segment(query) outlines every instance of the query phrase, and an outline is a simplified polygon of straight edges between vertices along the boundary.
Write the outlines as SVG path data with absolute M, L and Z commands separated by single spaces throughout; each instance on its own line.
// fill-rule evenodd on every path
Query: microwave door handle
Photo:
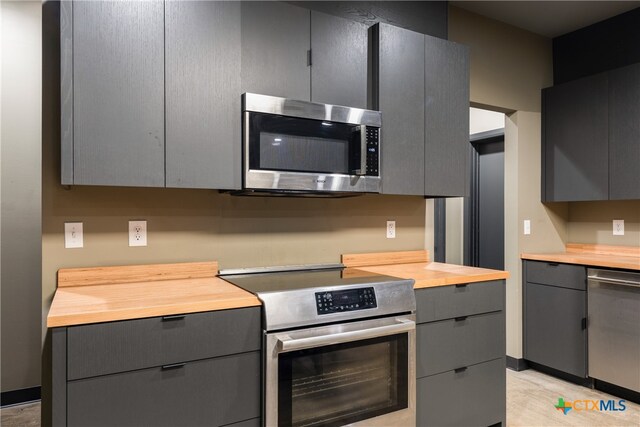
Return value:
M 367 126 L 363 125 L 359 125 L 360 137 L 360 168 L 355 171 L 356 175 L 361 176 L 366 175 L 367 167 Z

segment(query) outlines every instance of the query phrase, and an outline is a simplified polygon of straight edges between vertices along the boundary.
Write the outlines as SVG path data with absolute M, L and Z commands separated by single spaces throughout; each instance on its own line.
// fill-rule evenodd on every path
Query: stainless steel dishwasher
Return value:
M 640 393 L 640 273 L 616 270 L 588 269 L 588 373 L 590 377 Z

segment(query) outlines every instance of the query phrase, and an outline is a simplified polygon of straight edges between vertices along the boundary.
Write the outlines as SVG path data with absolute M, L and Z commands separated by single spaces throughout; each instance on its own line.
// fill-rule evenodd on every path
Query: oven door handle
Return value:
M 291 337 L 292 334 L 278 337 L 278 347 L 282 350 L 279 352 L 287 352 L 342 343 L 355 341 L 408 332 L 415 330 L 415 321 L 404 318 L 394 318 L 392 324 L 375 327 L 335 333 L 326 334 L 322 334 L 315 336 L 307 336 L 300 338 Z

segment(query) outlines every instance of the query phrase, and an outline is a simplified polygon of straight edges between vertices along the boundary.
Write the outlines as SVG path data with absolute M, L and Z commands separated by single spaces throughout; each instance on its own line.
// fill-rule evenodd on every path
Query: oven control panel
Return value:
M 337 313 L 375 308 L 377 307 L 375 292 L 373 287 L 361 288 L 335 291 L 317 292 L 315 294 L 317 311 L 318 315 Z

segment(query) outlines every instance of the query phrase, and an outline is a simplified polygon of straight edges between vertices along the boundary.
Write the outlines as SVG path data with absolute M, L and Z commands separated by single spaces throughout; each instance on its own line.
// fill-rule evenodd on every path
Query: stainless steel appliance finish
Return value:
M 243 115 L 243 190 L 234 194 L 256 194 L 255 192 L 279 192 L 286 195 L 309 195 L 315 193 L 335 194 L 348 193 L 379 193 L 381 189 L 380 168 L 380 139 L 381 115 L 379 111 L 366 110 L 333 105 L 313 103 L 250 93 L 242 95 Z M 287 141 L 279 142 L 283 139 L 274 134 L 274 145 L 280 145 L 278 155 L 270 154 L 282 161 L 291 152 L 291 162 L 285 168 L 272 165 L 258 165 L 255 161 L 257 151 L 262 155 L 266 153 L 264 146 L 259 147 L 257 142 L 261 138 L 252 124 L 252 117 L 257 113 L 280 117 L 283 122 L 298 118 L 298 125 L 302 128 L 312 123 L 338 127 L 352 126 L 354 137 L 339 142 L 306 128 L 302 132 L 291 125 L 287 131 L 299 141 L 288 143 L 296 147 L 287 152 Z M 316 166 L 315 171 L 312 164 L 296 167 L 296 161 L 302 162 L 301 158 L 310 163 L 312 158 L 317 160 L 319 151 L 328 159 L 341 158 L 330 150 L 347 147 L 349 151 L 347 162 L 349 167 L 343 165 L 338 172 L 329 168 Z M 315 149 L 306 153 L 298 148 L 302 146 Z M 358 160 L 356 166 L 351 159 L 356 151 Z M 276 150 L 270 146 L 271 152 Z M 299 136 L 295 132 L 304 134 Z
M 588 373 L 590 377 L 638 392 L 640 392 L 640 273 L 614 270 L 588 269 Z
M 416 425 L 415 297 L 413 287 L 414 281 L 373 274 L 367 275 L 335 265 L 314 266 L 309 270 L 300 270 L 301 266 L 281 267 L 287 271 L 241 270 L 222 272 L 224 279 L 257 295 L 263 303 L 264 347 L 264 422 L 266 426 L 365 426 Z M 230 272 L 243 274 L 223 275 Z

